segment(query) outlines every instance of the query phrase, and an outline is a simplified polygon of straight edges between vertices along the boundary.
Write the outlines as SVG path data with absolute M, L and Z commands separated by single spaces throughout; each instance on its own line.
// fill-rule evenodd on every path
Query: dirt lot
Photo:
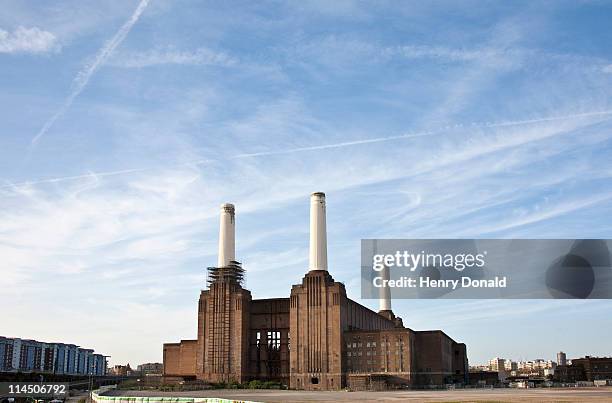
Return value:
M 602 388 L 524 389 L 465 390 L 443 391 L 400 391 L 378 392 L 318 392 L 296 391 L 262 390 L 219 390 L 184 392 L 129 391 L 114 391 L 109 394 L 127 396 L 172 397 L 217 397 L 260 402 L 392 402 L 486 402 L 490 403 L 495 402 L 612 402 L 612 387 L 600 387 Z

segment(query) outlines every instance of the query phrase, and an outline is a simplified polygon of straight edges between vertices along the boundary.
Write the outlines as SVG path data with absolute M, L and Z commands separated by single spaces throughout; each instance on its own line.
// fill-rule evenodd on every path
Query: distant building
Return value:
M 557 355 L 557 364 L 560 365 L 567 365 L 567 363 L 566 354 L 563 352 L 558 352 Z
M 572 367 L 578 367 L 583 369 L 585 378 L 584 380 L 589 381 L 612 379 L 612 357 L 594 357 L 586 356 L 585 358 L 572 359 Z
M 567 365 L 558 365 L 555 370 L 553 378 L 556 382 L 569 383 L 573 383 L 586 380 L 585 374 L 583 368 L 579 366 Z
M 531 361 L 523 361 L 518 363 L 517 368 L 519 372 L 526 373 L 538 373 L 543 374 L 544 369 L 554 369 L 557 365 L 557 363 L 551 360 L 536 359 Z
M 505 371 L 505 359 L 496 357 L 490 360 L 489 359 L 489 363 L 488 367 L 490 371 L 501 372 Z
M 498 374 L 498 379 L 499 381 L 503 381 L 506 379 L 507 375 L 505 367 L 506 363 L 505 365 L 506 360 L 505 359 L 496 357 L 496 358 L 491 359 L 488 364 L 488 370 L 492 372 L 494 372 Z
M 518 371 L 518 363 L 514 361 L 508 360 L 506 360 L 505 363 L 505 368 L 506 372 Z
M 557 365 L 556 361 L 539 359 L 534 362 L 535 367 L 534 368 L 539 370 L 550 369 L 554 369 Z
M 75 375 L 93 375 L 102 376 L 106 374 L 107 368 L 106 356 L 94 353 L 93 349 L 85 349 L 73 344 L 39 342 L 35 340 L 11 338 L 0 336 L 0 372 L 30 372 Z
M 500 383 L 499 374 L 497 371 L 482 370 L 474 368 L 469 370 L 469 384 L 476 386 L 488 386 L 497 385 Z
M 117 376 L 130 376 L 134 374 L 134 372 L 130 366 L 129 362 L 127 365 L 114 365 L 109 371 L 110 374 Z
M 163 371 L 163 364 L 161 363 L 147 363 L 139 365 L 138 364 L 137 371 L 141 376 L 158 375 L 162 375 Z

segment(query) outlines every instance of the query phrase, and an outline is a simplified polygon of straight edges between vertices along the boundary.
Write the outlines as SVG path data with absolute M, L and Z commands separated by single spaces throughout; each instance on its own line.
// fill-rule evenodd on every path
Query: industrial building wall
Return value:
M 352 381 L 363 383 L 363 378 L 356 375 L 371 375 L 376 373 L 385 375 L 388 386 L 399 383 L 412 386 L 418 386 L 439 385 L 449 383 L 467 383 L 468 367 L 466 347 L 464 343 L 456 343 L 451 338 L 441 331 L 432 331 L 416 332 L 407 328 L 397 328 L 378 331 L 350 331 L 345 333 L 345 340 L 347 351 L 347 370 L 349 374 L 354 374 Z
M 456 343 L 449 337 L 441 331 L 436 330 L 432 331 L 419 331 L 415 332 L 416 337 L 415 348 L 416 383 L 423 386 L 432 385 L 439 385 L 449 383 L 453 383 L 453 379 L 455 374 L 453 364 L 454 346 Z
M 205 316 L 202 321 L 204 326 L 197 331 L 203 331 L 203 346 L 196 350 L 203 350 L 203 372 L 198 374 L 198 378 L 214 382 L 243 382 L 247 379 L 248 359 L 248 343 L 251 295 L 249 291 L 244 289 L 239 285 L 227 282 L 219 282 L 210 284 L 210 288 L 204 298 Z
M 209 296 L 209 292 L 202 289 L 198 304 L 197 331 L 196 367 L 196 373 L 199 377 L 203 376 L 205 369 L 205 359 L 207 343 L 206 331 L 207 311 Z
M 163 345 L 163 362 L 164 370 L 163 372 L 164 376 L 178 376 L 180 373 L 180 343 L 167 343 Z
M 350 330 L 382 330 L 395 328 L 394 322 L 347 298 L 344 285 L 334 281 L 327 271 L 315 270 L 306 274 L 301 284 L 292 287 L 290 306 L 291 346 L 290 369 L 290 388 L 313 390 L 329 390 L 340 389 L 346 385 L 347 364 L 346 359 L 346 348 L 344 340 L 344 332 Z
M 469 368 L 467 354 L 467 349 L 465 343 L 458 343 L 454 342 L 453 345 L 453 377 L 455 383 L 461 383 L 468 384 L 469 382 L 468 375 L 469 377 Z
M 350 299 L 346 298 L 346 308 L 343 312 L 343 331 L 354 330 L 372 330 L 393 329 L 395 326 L 394 322 L 384 317 L 364 306 Z
M 196 372 L 196 360 L 197 344 L 197 340 L 183 340 L 180 344 L 180 363 L 179 367 L 180 375 L 187 376 L 195 376 Z
M 166 343 L 163 347 L 164 376 L 175 376 L 196 377 L 196 362 L 197 340 L 183 340 L 179 343 Z
M 392 329 L 369 331 L 349 331 L 345 333 L 347 372 L 350 376 L 348 386 L 355 390 L 364 389 L 373 389 L 368 377 L 378 374 L 380 382 L 384 378 L 387 387 L 412 386 L 414 381 L 413 370 L 414 366 L 415 342 L 414 332 L 407 328 L 396 328 Z
M 253 300 L 251 306 L 249 332 L 249 347 L 248 352 L 249 356 L 248 379 L 273 380 L 288 383 L 289 379 L 289 352 L 290 337 L 289 298 L 275 298 L 273 299 Z
M 341 326 L 342 320 L 341 306 L 346 304 L 346 293 L 343 285 L 334 281 L 327 271 L 319 270 L 312 270 L 303 277 L 302 284 L 293 286 L 291 293 L 290 304 L 291 353 L 290 360 L 290 387 L 294 389 L 317 390 L 340 390 L 345 384 L 345 375 L 343 369 L 343 338 Z

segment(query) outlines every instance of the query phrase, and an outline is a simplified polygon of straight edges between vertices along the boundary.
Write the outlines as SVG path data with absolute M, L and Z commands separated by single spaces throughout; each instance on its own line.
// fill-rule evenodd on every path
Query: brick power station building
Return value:
M 398 387 L 416 387 L 467 382 L 468 366 L 465 344 L 456 342 L 440 330 L 417 331 L 404 327 L 401 320 L 392 313 L 389 291 L 381 293 L 380 312 L 375 312 L 348 298 L 343 284 L 334 280 L 327 268 L 326 209 L 324 192 L 311 194 L 310 209 L 310 249 L 309 270 L 298 284 L 293 286 L 287 298 L 253 299 L 250 291 L 242 287 L 243 269 L 235 259 L 235 209 L 230 203 L 221 206 L 218 265 L 208 269 L 208 289 L 201 291 L 198 308 L 197 339 L 163 344 L 164 375 L 216 382 L 244 382 L 252 380 L 276 380 L 288 385 L 292 389 L 317 390 L 337 390 L 348 386 L 355 389 L 382 389 Z

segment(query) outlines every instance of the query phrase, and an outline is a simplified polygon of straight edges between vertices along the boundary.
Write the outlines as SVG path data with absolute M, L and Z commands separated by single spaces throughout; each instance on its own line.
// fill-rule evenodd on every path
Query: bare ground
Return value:
M 321 392 L 274 390 L 216 390 L 181 392 L 138 391 L 113 391 L 107 394 L 127 396 L 170 397 L 214 397 L 261 402 L 398 402 L 532 402 L 612 402 L 612 387 L 602 387 L 598 388 L 562 388 L 530 389 L 475 389 L 444 391 L 396 391 L 374 392 Z

